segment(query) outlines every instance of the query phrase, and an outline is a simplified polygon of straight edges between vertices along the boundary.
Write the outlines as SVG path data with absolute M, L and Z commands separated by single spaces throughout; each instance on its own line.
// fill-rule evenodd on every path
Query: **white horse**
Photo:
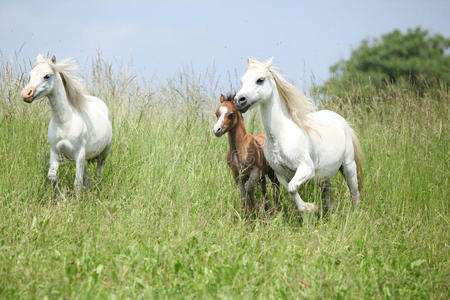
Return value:
M 70 58 L 57 63 L 54 55 L 51 60 L 45 59 L 39 53 L 35 66 L 30 73 L 30 81 L 21 93 L 24 101 L 30 103 L 37 99 L 47 96 L 51 107 L 52 117 L 48 129 L 48 137 L 50 145 L 50 165 L 47 178 L 52 182 L 53 187 L 57 187 L 57 172 L 62 155 L 76 161 L 76 174 L 74 186 L 78 197 L 80 194 L 83 183 L 89 187 L 89 180 L 85 165 L 85 160 L 97 160 L 97 165 L 99 180 L 101 180 L 105 161 L 110 149 L 112 138 L 112 128 L 109 110 L 103 101 L 93 96 L 87 95 L 80 79 L 71 75 L 77 68 Z
M 249 58 L 246 72 L 241 79 L 242 87 L 233 100 L 237 108 L 244 112 L 255 104 L 259 104 L 262 121 L 266 131 L 266 141 L 264 145 L 264 153 L 269 164 L 274 170 L 280 182 L 289 192 L 293 198 L 300 212 L 317 212 L 317 206 L 312 203 L 307 203 L 302 200 L 298 192 L 299 186 L 314 177 L 323 181 L 324 197 L 324 209 L 332 209 L 330 177 L 340 170 L 343 174 L 350 190 L 352 203 L 356 205 L 360 200 L 360 195 L 358 187 L 362 173 L 360 161 L 362 154 L 358 139 L 347 121 L 341 116 L 331 111 L 325 110 L 316 111 L 314 105 L 309 99 L 272 69 L 272 59 L 264 63 Z

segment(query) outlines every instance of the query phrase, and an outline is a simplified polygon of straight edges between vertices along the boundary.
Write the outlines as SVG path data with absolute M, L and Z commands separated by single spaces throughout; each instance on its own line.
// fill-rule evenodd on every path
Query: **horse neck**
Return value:
M 265 102 L 260 104 L 260 110 L 261 118 L 267 134 L 267 139 L 273 139 L 277 136 L 286 131 L 290 123 L 294 123 L 294 122 L 288 112 L 286 105 L 282 100 L 280 96 L 276 87 L 275 83 L 273 82 L 274 89 L 273 90 L 272 97 Z
M 245 128 L 242 116 L 239 112 L 236 115 L 238 119 L 238 121 L 236 125 L 229 131 L 228 136 L 229 143 L 230 149 L 237 150 L 235 149 L 239 150 L 244 144 L 246 137 L 248 134 Z
M 66 91 L 60 76 L 58 76 L 52 93 L 48 96 L 52 112 L 52 116 L 55 122 L 61 125 L 66 124 L 71 120 L 73 113 L 73 108 L 69 102 Z

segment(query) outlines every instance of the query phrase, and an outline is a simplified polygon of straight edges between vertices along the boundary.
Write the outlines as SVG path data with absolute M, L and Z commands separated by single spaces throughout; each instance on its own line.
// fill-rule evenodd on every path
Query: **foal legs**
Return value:
M 266 183 L 267 183 L 265 175 L 262 175 L 262 177 L 260 181 L 261 185 L 261 190 L 263 195 L 264 201 L 264 208 L 266 211 L 270 209 L 270 203 L 269 196 L 268 196 Z
M 357 169 L 355 161 L 351 161 L 353 162 L 347 163 L 344 162 L 342 166 L 341 165 L 341 170 L 344 176 L 350 191 L 352 204 L 357 207 L 360 202 L 360 194 L 358 188 L 357 173 Z
M 239 183 L 241 193 L 241 197 L 242 203 L 247 213 L 248 208 L 247 197 L 245 187 L 245 185 L 241 179 Z
M 245 184 L 245 189 L 247 196 L 247 201 L 250 200 L 249 206 L 250 206 L 252 210 L 255 209 L 255 205 L 254 188 L 256 182 L 258 177 L 259 171 L 257 170 L 252 170 L 246 183 Z

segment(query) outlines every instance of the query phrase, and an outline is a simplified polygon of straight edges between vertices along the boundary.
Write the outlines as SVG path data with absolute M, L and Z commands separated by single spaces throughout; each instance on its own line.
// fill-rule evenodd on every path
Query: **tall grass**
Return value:
M 88 166 L 95 185 L 77 201 L 72 192 L 75 168 L 73 162 L 65 161 L 59 171 L 60 184 L 67 199 L 64 203 L 54 195 L 46 178 L 49 154 L 46 133 L 49 120 L 48 106 L 45 99 L 28 106 L 17 97 L 31 64 L 19 62 L 19 57 L 0 64 L 0 298 L 292 298 L 448 298 L 449 266 L 449 131 L 449 95 L 447 87 L 431 87 L 419 98 L 412 89 L 392 86 L 389 90 L 374 92 L 374 101 L 354 105 L 350 94 L 345 98 L 322 102 L 323 107 L 336 111 L 351 121 L 359 136 L 366 158 L 364 165 L 365 179 L 362 204 L 359 210 L 352 209 L 344 179 L 338 174 L 332 180 L 336 213 L 324 219 L 307 218 L 302 224 L 290 198 L 283 193 L 283 210 L 274 214 L 261 214 L 253 219 L 243 219 L 239 193 L 226 164 L 227 141 L 213 136 L 211 131 L 214 121 L 212 110 L 221 92 L 215 72 L 196 73 L 186 70 L 156 88 L 141 80 L 124 67 L 115 66 L 99 57 L 93 60 L 91 73 L 86 75 L 89 91 L 105 99 L 113 114 L 114 143 L 106 164 L 103 184 L 95 184 L 94 167 Z M 320 190 L 310 183 L 300 191 L 305 200 L 320 203 Z M 246 124 L 251 132 L 263 132 L 257 113 L 253 112 Z

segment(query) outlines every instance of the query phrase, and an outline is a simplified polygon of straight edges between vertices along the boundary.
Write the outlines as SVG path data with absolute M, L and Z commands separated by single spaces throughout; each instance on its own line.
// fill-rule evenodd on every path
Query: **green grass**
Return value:
M 77 201 L 72 192 L 75 168 L 73 161 L 64 161 L 59 172 L 60 185 L 67 199 L 65 203 L 53 195 L 46 177 L 49 153 L 46 132 L 50 116 L 45 99 L 31 105 L 24 104 L 17 96 L 21 82 L 15 68 L 3 65 L 1 75 L 0 124 L 0 298 L 264 298 L 449 298 L 448 284 L 450 280 L 449 229 L 449 94 L 445 88 L 433 88 L 421 99 L 408 90 L 394 90 L 369 105 L 352 106 L 343 99 L 325 104 L 351 121 L 359 135 L 366 158 L 364 165 L 365 179 L 361 207 L 357 210 L 351 207 L 345 182 L 339 173 L 333 179 L 333 196 L 338 211 L 326 219 L 306 218 L 302 224 L 294 205 L 284 190 L 282 211 L 243 220 L 239 193 L 226 164 L 227 139 L 213 137 L 214 115 L 205 102 L 216 101 L 198 81 L 170 82 L 151 94 L 146 86 L 123 80 L 117 89 L 111 83 L 120 79 L 110 77 L 110 83 L 93 79 L 88 83 L 91 89 L 106 98 L 113 112 L 114 141 L 101 186 L 96 184 L 93 165 L 88 168 L 95 185 Z M 301 190 L 303 199 L 321 204 L 318 189 L 311 184 Z M 263 132 L 258 116 L 254 116 L 247 122 L 250 132 Z

